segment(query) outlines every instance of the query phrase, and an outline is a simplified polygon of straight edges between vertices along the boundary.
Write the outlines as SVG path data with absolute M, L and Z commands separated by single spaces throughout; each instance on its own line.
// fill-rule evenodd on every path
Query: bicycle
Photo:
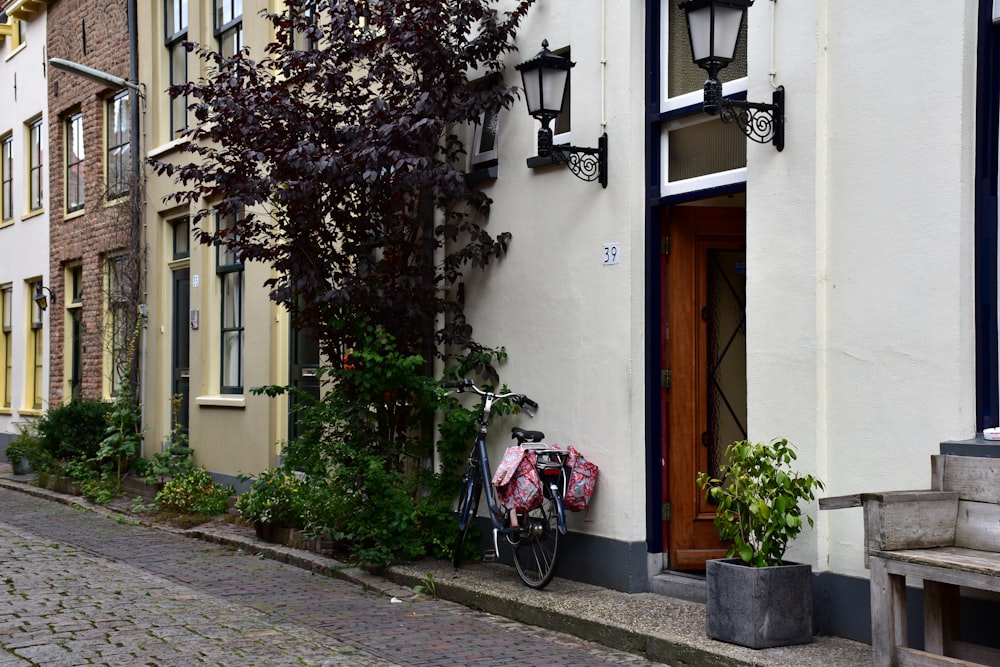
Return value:
M 492 486 L 492 475 L 486 445 L 489 418 L 494 404 L 503 401 L 512 401 L 532 415 L 539 405 L 523 394 L 486 391 L 480 388 L 469 378 L 459 381 L 442 383 L 442 387 L 458 392 L 471 391 L 483 397 L 482 409 L 478 420 L 479 431 L 469 457 L 458 501 L 459 532 L 453 558 L 454 567 L 460 568 L 464 546 L 470 526 L 478 515 L 479 502 L 484 490 L 493 530 L 494 552 L 498 554 L 499 536 L 503 537 L 513 550 L 515 568 L 526 585 L 538 589 L 545 587 L 554 576 L 560 554 L 560 536 L 566 535 L 566 524 L 562 498 L 565 493 L 568 476 L 565 468 L 567 452 L 551 448 L 542 442 L 545 433 L 512 427 L 512 438 L 517 440 L 519 446 L 534 452 L 537 458 L 536 468 L 542 481 L 542 506 L 527 512 L 515 512 L 513 518 L 510 510 L 499 503 Z

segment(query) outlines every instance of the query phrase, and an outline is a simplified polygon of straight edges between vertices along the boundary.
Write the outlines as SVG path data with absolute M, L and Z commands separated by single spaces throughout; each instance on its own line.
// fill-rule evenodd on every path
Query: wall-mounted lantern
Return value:
M 542 50 L 532 58 L 515 67 L 521 74 L 529 114 L 541 122 L 542 126 L 538 133 L 538 157 L 549 158 L 554 164 L 565 164 L 574 175 L 585 181 L 599 181 L 603 188 L 607 188 L 607 133 L 602 134 L 599 138 L 597 148 L 569 146 L 553 146 L 553 133 L 549 125 L 562 111 L 564 92 L 570 77 L 570 70 L 575 64 L 568 59 L 549 51 L 547 39 L 542 41 Z
M 718 79 L 718 72 L 730 64 L 733 58 L 748 8 L 753 4 L 754 0 L 687 0 L 678 5 L 686 14 L 688 32 L 694 63 L 708 72 L 708 79 L 704 85 L 704 111 L 711 115 L 719 115 L 724 123 L 736 122 L 747 137 L 759 143 L 772 143 L 779 152 L 784 148 L 784 87 L 780 86 L 773 92 L 771 104 L 727 99 L 722 96 L 722 85 Z
M 49 299 L 51 299 L 51 303 L 56 303 L 56 299 L 53 290 L 48 287 L 44 286 L 40 281 L 35 284 L 35 292 L 33 297 L 33 301 L 41 311 L 46 311 L 49 304 Z M 48 292 L 48 298 L 45 293 L 45 292 Z

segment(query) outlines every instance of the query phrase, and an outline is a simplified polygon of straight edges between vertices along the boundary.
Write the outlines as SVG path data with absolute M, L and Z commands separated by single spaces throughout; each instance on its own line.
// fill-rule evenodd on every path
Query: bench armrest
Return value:
M 954 545 L 959 496 L 958 492 L 930 491 L 896 491 L 860 494 L 864 511 L 866 554 L 866 566 L 869 554 L 876 551 L 950 546 Z

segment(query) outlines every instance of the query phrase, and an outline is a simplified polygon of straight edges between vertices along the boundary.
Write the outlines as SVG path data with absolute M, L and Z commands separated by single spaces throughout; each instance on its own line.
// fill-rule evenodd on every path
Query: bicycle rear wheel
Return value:
M 458 502 L 459 531 L 453 555 L 453 565 L 457 568 L 461 566 L 465 542 L 470 529 L 478 513 L 478 506 L 481 495 L 481 485 L 478 481 L 478 472 L 471 463 L 463 478 L 463 483 Z
M 521 531 L 511 539 L 515 566 L 519 575 L 527 586 L 540 589 L 546 586 L 554 576 L 560 554 L 559 546 L 560 538 L 556 505 L 553 499 L 547 498 L 539 508 L 531 511 L 521 518 Z

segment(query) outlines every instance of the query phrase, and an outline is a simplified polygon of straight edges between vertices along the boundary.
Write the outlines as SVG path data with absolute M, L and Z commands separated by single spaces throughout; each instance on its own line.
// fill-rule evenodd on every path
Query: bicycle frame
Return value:
M 469 459 L 477 463 L 479 478 L 478 484 L 480 492 L 485 492 L 490 518 L 495 530 L 505 534 L 518 530 L 503 525 L 504 513 L 496 501 L 495 495 L 492 490 L 491 469 L 486 444 L 486 438 L 492 405 L 497 395 L 493 392 L 484 392 L 484 406 L 479 418 L 479 430 Z M 474 500 L 473 496 L 476 491 L 475 485 L 469 487 L 469 494 L 460 503 L 460 529 L 464 529 L 466 525 L 466 514 L 463 510 Z
M 491 470 L 486 444 L 486 438 L 492 406 L 498 395 L 493 392 L 483 392 L 484 406 L 479 418 L 479 430 L 469 459 L 477 464 L 479 479 L 478 484 L 480 492 L 485 493 L 490 519 L 494 528 L 494 547 L 498 549 L 497 534 L 507 535 L 518 532 L 518 528 L 504 525 L 504 511 L 498 504 L 492 489 Z M 562 491 L 554 482 L 547 482 L 547 488 L 556 505 L 559 532 L 563 535 L 567 533 L 564 509 L 562 503 Z M 464 530 L 467 525 L 467 521 L 472 519 L 465 510 L 473 500 L 477 489 L 474 485 L 469 487 L 468 497 L 460 499 L 459 529 Z

